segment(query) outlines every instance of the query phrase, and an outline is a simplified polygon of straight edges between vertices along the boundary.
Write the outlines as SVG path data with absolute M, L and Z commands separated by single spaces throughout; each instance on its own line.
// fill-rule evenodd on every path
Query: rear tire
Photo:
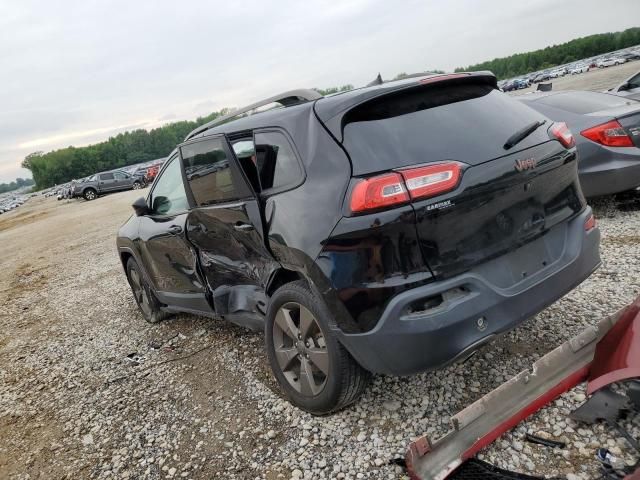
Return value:
M 127 263 L 127 278 L 137 304 L 145 320 L 149 323 L 157 323 L 169 317 L 171 315 L 161 310 L 162 305 L 157 299 L 155 295 L 149 286 L 136 261 L 131 257 Z
M 330 327 L 335 323 L 323 300 L 310 289 L 305 282 L 298 281 L 283 285 L 271 298 L 267 314 L 265 339 L 269 363 L 276 379 L 292 404 L 314 415 L 325 415 L 341 409 L 356 401 L 368 385 L 371 374 L 360 366 L 337 340 Z
M 132 186 L 133 191 L 134 190 L 137 190 L 142 188 L 142 183 L 138 181 L 135 181 Z
M 95 199 L 97 197 L 97 193 L 94 189 L 90 188 L 89 188 L 84 191 L 83 196 L 86 201 L 90 201 Z

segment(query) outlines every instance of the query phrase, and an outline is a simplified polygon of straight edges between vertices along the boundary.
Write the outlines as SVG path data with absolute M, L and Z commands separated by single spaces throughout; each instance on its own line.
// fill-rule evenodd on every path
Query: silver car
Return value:
M 620 96 L 634 99 L 636 100 L 640 100 L 640 72 L 638 72 L 617 86 L 607 91 Z
M 638 188 L 640 184 L 640 102 L 607 93 L 583 91 L 560 91 L 554 92 L 534 93 L 516 98 L 552 120 L 565 122 L 573 133 L 575 138 L 579 156 L 579 176 L 583 192 L 588 197 L 613 194 Z

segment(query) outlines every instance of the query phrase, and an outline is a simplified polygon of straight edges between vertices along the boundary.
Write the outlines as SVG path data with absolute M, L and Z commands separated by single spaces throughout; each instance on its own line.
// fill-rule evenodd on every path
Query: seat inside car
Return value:
M 262 189 L 272 188 L 273 184 L 274 176 L 276 166 L 277 150 L 271 145 L 256 145 L 257 167 L 259 174 L 260 182 Z

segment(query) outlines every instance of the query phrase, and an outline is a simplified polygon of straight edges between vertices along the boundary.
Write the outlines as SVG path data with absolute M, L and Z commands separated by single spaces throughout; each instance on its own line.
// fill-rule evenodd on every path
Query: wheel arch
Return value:
M 283 267 L 278 269 L 273 272 L 265 288 L 265 293 L 267 297 L 271 297 L 277 289 L 288 283 L 294 282 L 300 280 L 310 283 L 301 272 L 295 270 L 291 270 Z
M 130 259 L 133 259 L 136 263 L 149 286 L 154 293 L 157 294 L 154 284 L 150 281 L 151 279 L 144 265 L 140 260 L 134 251 L 130 248 L 126 246 L 118 246 L 118 254 L 124 270 L 126 275 L 127 271 L 127 264 Z
M 129 260 L 129 259 L 134 258 L 135 261 L 135 258 L 133 254 L 130 250 L 120 250 L 119 253 L 119 257 L 121 261 L 123 267 L 126 273 L 127 264 Z

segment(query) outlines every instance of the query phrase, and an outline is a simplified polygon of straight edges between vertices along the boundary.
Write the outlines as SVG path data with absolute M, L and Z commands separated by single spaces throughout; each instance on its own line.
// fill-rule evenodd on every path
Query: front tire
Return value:
M 365 389 L 370 378 L 370 373 L 363 369 L 337 340 L 330 327 L 334 323 L 331 314 L 323 301 L 302 280 L 284 285 L 271 298 L 267 314 L 265 339 L 269 363 L 276 379 L 292 404 L 312 414 L 323 415 L 337 411 L 356 401 Z
M 127 279 L 134 295 L 134 298 L 145 320 L 149 323 L 157 323 L 169 317 L 168 313 L 161 310 L 161 305 L 142 274 L 141 270 L 136 261 L 131 257 L 127 263 Z
M 90 188 L 86 190 L 85 190 L 83 194 L 83 196 L 86 201 L 90 201 L 95 199 L 96 197 L 97 199 L 97 193 L 94 189 Z

